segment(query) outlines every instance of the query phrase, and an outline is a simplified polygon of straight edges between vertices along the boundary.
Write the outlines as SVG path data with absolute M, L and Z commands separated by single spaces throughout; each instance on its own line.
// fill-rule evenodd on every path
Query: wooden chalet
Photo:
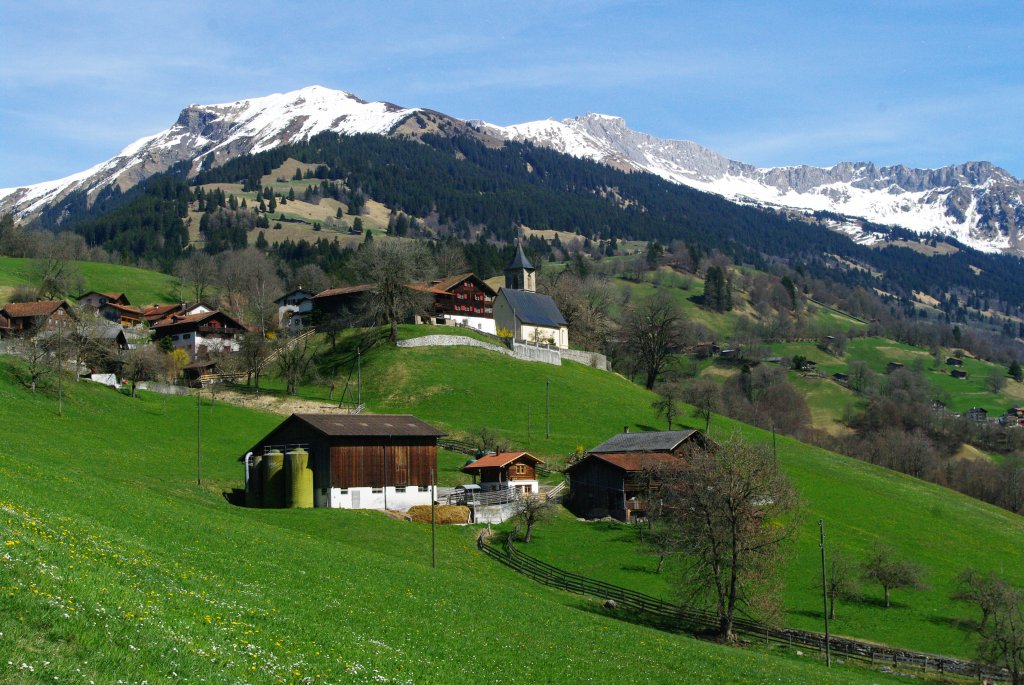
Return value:
M 7 304 L 0 311 L 0 324 L 7 333 L 14 334 L 36 331 L 40 328 L 54 325 L 62 320 L 69 321 L 74 319 L 74 315 L 68 303 L 63 300 L 39 301 Z
M 293 414 L 254 446 L 246 457 L 247 483 L 259 488 L 261 463 L 265 455 L 276 450 L 284 453 L 300 447 L 309 453 L 309 467 L 313 473 L 314 507 L 405 510 L 412 506 L 431 503 L 431 485 L 435 482 L 437 441 L 445 432 L 409 415 L 317 414 Z
M 988 419 L 988 414 L 987 410 L 981 407 L 973 407 L 964 413 L 964 417 L 968 420 L 978 423 L 985 423 Z
M 968 378 L 968 372 L 961 369 L 955 369 L 955 368 L 950 371 L 950 376 L 954 378 L 960 379 L 964 379 Z
M 960 367 L 963 363 L 962 359 L 955 357 L 949 357 L 946 361 L 946 366 L 955 366 Z
M 222 312 L 213 311 L 203 313 L 184 315 L 172 315 L 157 322 L 153 327 L 154 341 L 169 337 L 175 349 L 183 349 L 188 352 L 192 361 L 203 358 L 212 351 L 238 351 L 240 342 L 240 337 L 249 330 L 245 324 Z
M 145 323 L 152 326 L 160 322 L 173 316 L 180 317 L 215 311 L 212 307 L 200 302 L 188 302 L 184 303 L 157 305 L 156 304 L 140 309 Z
M 653 483 L 654 474 L 660 469 L 685 464 L 686 457 L 692 450 L 708 448 L 713 444 L 702 432 L 694 430 L 679 430 L 636 433 L 620 433 L 590 450 L 584 458 L 566 470 L 570 483 L 570 491 L 565 500 L 567 507 L 577 515 L 586 518 L 602 518 L 608 516 L 625 521 L 644 514 L 645 499 Z
M 75 298 L 81 306 L 97 310 L 104 305 L 111 303 L 123 306 L 130 306 L 131 304 L 127 297 L 124 293 L 105 293 L 97 291 L 90 291 Z
M 316 294 L 312 299 L 311 314 L 310 312 L 311 322 L 316 325 L 331 319 L 341 319 L 348 322 L 353 322 L 360 318 L 367 294 L 374 288 L 371 284 L 358 285 L 327 289 Z
M 496 293 L 487 283 L 472 273 L 465 273 L 434 281 L 428 284 L 411 284 L 411 288 L 432 295 L 432 306 L 430 317 L 435 324 L 465 326 L 493 334 L 496 333 L 493 310 Z
M 513 488 L 525 494 L 539 494 L 539 483 L 537 477 L 536 466 L 544 461 L 527 452 L 502 452 L 504 453 L 488 454 L 466 464 L 461 471 L 474 476 L 474 484 L 478 479 L 482 490 L 501 490 Z

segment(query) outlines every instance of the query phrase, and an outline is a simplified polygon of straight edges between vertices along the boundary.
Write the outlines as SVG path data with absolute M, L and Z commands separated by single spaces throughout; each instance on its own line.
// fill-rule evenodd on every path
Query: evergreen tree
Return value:
M 268 208 L 270 212 L 274 212 L 277 207 L 277 203 L 275 195 L 270 194 Z
M 258 234 L 257 239 L 255 244 L 258 249 L 265 250 L 269 246 L 268 242 L 263 231 L 260 231 Z
M 1013 360 L 1009 366 L 1008 373 L 1014 380 L 1021 382 L 1024 378 L 1024 373 L 1020 364 L 1017 360 Z
M 289 191 L 287 199 L 290 201 L 294 201 L 296 197 L 295 192 L 293 187 L 288 189 L 290 190 Z

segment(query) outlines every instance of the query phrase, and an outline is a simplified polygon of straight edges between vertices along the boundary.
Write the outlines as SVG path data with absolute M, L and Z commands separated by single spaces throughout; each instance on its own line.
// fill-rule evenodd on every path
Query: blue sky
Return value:
M 349 91 L 363 98 L 436 109 L 452 115 L 504 124 L 598 112 L 623 116 L 631 127 L 663 137 L 693 140 L 739 160 L 759 165 L 828 164 L 845 160 L 932 167 L 970 160 L 989 160 L 1024 178 L 1024 2 L 550 2 L 244 2 L 61 2 L 0 0 L 0 188 L 61 177 L 105 160 L 135 139 L 167 128 L 186 104 L 230 101 L 318 84 Z

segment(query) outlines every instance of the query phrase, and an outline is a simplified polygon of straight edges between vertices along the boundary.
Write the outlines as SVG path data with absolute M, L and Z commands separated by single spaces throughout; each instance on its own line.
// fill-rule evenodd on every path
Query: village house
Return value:
M 981 407 L 973 407 L 964 413 L 964 417 L 968 420 L 978 423 L 985 423 L 988 419 L 988 414 L 987 410 Z
M 141 310 L 144 321 L 151 326 L 168 318 L 174 316 L 186 316 L 211 312 L 215 310 L 204 303 L 198 302 L 157 305 L 156 304 L 145 307 Z
M 428 284 L 414 284 L 409 287 L 432 295 L 432 308 L 429 315 L 433 323 L 444 325 L 464 326 L 495 335 L 496 329 L 493 312 L 495 292 L 486 282 L 471 273 L 465 273 L 434 281 Z
M 956 357 L 950 357 L 946 359 L 946 366 L 956 366 L 958 367 L 963 365 L 963 360 Z
M 313 307 L 313 298 L 316 294 L 299 287 L 283 295 L 274 301 L 278 306 L 278 323 L 279 327 L 288 329 L 290 333 L 296 334 L 310 325 L 310 317 Z
M 352 322 L 358 319 L 364 308 L 364 302 L 367 295 L 374 287 L 368 284 L 327 289 L 318 293 L 312 298 L 310 319 L 314 325 L 319 325 L 331 319 L 340 319 L 347 322 Z
M 218 311 L 212 311 L 203 313 L 180 315 L 175 314 L 160 320 L 153 327 L 154 342 L 169 336 L 175 349 L 183 349 L 189 354 L 191 362 L 203 358 L 209 353 L 219 351 L 238 351 L 241 336 L 249 330 L 247 326 L 230 316 Z
M 1024 408 L 1020 407 L 1011 407 L 1002 418 L 1000 416 L 1000 422 L 1005 426 L 1014 428 L 1024 426 Z
M 308 453 L 308 463 L 313 475 L 313 506 L 330 508 L 407 510 L 410 506 L 431 504 L 437 466 L 436 460 L 437 440 L 444 432 L 410 415 L 320 414 L 293 414 L 254 446 L 245 457 L 248 501 L 260 501 L 262 485 L 267 474 L 264 464 L 273 464 L 266 457 L 301 449 Z
M 96 291 L 90 291 L 75 298 L 81 306 L 97 310 L 104 305 L 111 303 L 127 306 L 131 304 L 127 297 L 124 293 L 104 293 Z
M 950 376 L 954 378 L 960 379 L 964 379 L 968 378 L 968 372 L 960 369 L 952 369 L 950 372 Z
M 74 315 L 68 303 L 63 300 L 42 301 L 6 304 L 0 311 L 1 316 L 0 327 L 8 334 L 15 334 L 34 331 L 40 328 L 55 325 L 61 321 L 69 321 L 73 319 Z
M 476 484 L 478 482 L 482 490 L 497 490 L 514 489 L 521 494 L 538 494 L 540 490 L 535 467 L 544 461 L 527 452 L 504 452 L 488 454 L 469 462 L 463 467 L 462 471 L 472 475 Z
M 601 518 L 608 516 L 627 522 L 645 513 L 645 498 L 651 486 L 653 477 L 658 469 L 682 464 L 691 450 L 707 448 L 712 443 L 702 432 L 694 430 L 678 430 L 635 433 L 626 432 L 618 434 L 590 450 L 584 458 L 566 469 L 570 484 L 569 495 L 565 498 L 566 506 L 578 516 L 586 518 Z

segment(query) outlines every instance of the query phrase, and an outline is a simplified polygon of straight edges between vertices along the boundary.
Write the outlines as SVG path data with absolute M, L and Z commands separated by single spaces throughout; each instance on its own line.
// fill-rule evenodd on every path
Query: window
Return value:
M 343 488 L 339 489 L 339 494 L 343 495 L 347 495 L 349 491 L 348 492 L 348 488 Z
M 182 340 L 186 340 L 190 339 L 191 335 L 190 333 L 186 333 L 182 334 Z
M 398 493 L 405 493 L 406 491 L 406 487 L 404 486 L 396 486 L 395 488 L 395 492 Z
M 527 473 L 527 469 L 526 465 L 522 464 L 515 464 L 515 475 L 524 475 Z
M 428 492 L 430 488 L 428 487 L 430 486 L 419 486 L 418 489 L 419 492 Z
M 383 488 L 381 487 L 374 487 L 371 489 L 372 493 L 377 494 L 383 493 Z

